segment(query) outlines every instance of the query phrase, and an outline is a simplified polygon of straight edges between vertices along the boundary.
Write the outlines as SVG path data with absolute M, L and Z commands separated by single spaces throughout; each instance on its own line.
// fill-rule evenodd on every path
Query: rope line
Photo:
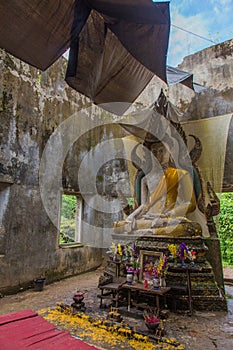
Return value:
M 170 25 L 178 29 L 193 35 L 198 37 L 204 40 L 208 41 L 212 43 L 216 44 L 218 43 L 210 39 L 204 37 L 192 32 L 178 26 L 174 24 L 172 24 Z

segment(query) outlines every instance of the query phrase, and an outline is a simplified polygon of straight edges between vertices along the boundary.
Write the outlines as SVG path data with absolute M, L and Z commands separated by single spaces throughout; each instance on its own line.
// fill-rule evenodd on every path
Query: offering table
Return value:
M 160 307 L 160 302 L 159 297 L 162 296 L 165 298 L 166 297 L 166 293 L 170 291 L 171 289 L 171 287 L 162 287 L 158 289 L 154 290 L 156 289 L 145 288 L 143 284 L 142 283 L 138 283 L 130 285 L 126 284 L 123 284 L 121 288 L 123 289 L 127 289 L 128 293 L 128 311 L 130 311 L 131 303 L 131 292 L 134 291 L 135 291 L 148 294 L 155 296 L 156 302 L 156 306 L 159 311 Z

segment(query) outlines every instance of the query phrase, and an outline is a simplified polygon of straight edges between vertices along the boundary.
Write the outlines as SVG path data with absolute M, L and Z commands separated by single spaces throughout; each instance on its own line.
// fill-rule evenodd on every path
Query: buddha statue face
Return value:
M 163 142 L 153 143 L 150 149 L 153 154 L 157 159 L 161 166 L 168 164 L 170 159 L 170 153 L 166 144 L 162 143 Z

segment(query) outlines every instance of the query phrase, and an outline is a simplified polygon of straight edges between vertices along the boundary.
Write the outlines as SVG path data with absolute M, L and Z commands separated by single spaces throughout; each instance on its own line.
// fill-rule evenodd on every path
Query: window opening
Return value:
M 60 233 L 59 244 L 63 244 L 80 242 L 81 238 L 81 223 L 82 203 L 82 199 L 80 195 L 62 194 L 61 200 L 61 204 L 60 227 Z

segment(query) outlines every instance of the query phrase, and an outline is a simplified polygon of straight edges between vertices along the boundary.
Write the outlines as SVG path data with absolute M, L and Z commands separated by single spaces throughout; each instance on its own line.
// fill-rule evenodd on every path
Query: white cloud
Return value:
M 212 44 L 207 41 L 191 34 L 183 31 L 172 26 L 171 29 L 169 44 L 169 49 L 168 58 L 169 56 L 168 64 L 175 65 L 182 62 L 182 58 L 199 50 L 204 47 L 210 46 Z M 203 14 L 198 14 L 193 16 L 185 17 L 176 11 L 174 11 L 172 15 L 172 24 L 189 31 L 204 37 L 209 38 L 209 30 L 208 26 L 209 24 L 208 19 L 203 18 Z
M 186 33 L 172 26 L 171 27 L 168 56 L 168 64 L 172 65 L 176 65 L 181 62 L 184 57 L 207 47 L 214 45 L 214 42 L 220 42 L 231 39 L 233 36 L 233 23 L 232 19 L 233 5 L 233 0 L 173 0 L 170 5 L 171 17 L 171 23 L 184 29 L 207 39 L 207 40 L 201 38 L 190 33 Z M 214 41 L 212 44 L 209 40 Z
M 231 0 L 217 0 L 219 1 L 214 0 L 210 0 L 211 4 L 215 5 L 219 5 L 225 7 L 223 6 L 232 5 L 233 3 L 233 1 Z

